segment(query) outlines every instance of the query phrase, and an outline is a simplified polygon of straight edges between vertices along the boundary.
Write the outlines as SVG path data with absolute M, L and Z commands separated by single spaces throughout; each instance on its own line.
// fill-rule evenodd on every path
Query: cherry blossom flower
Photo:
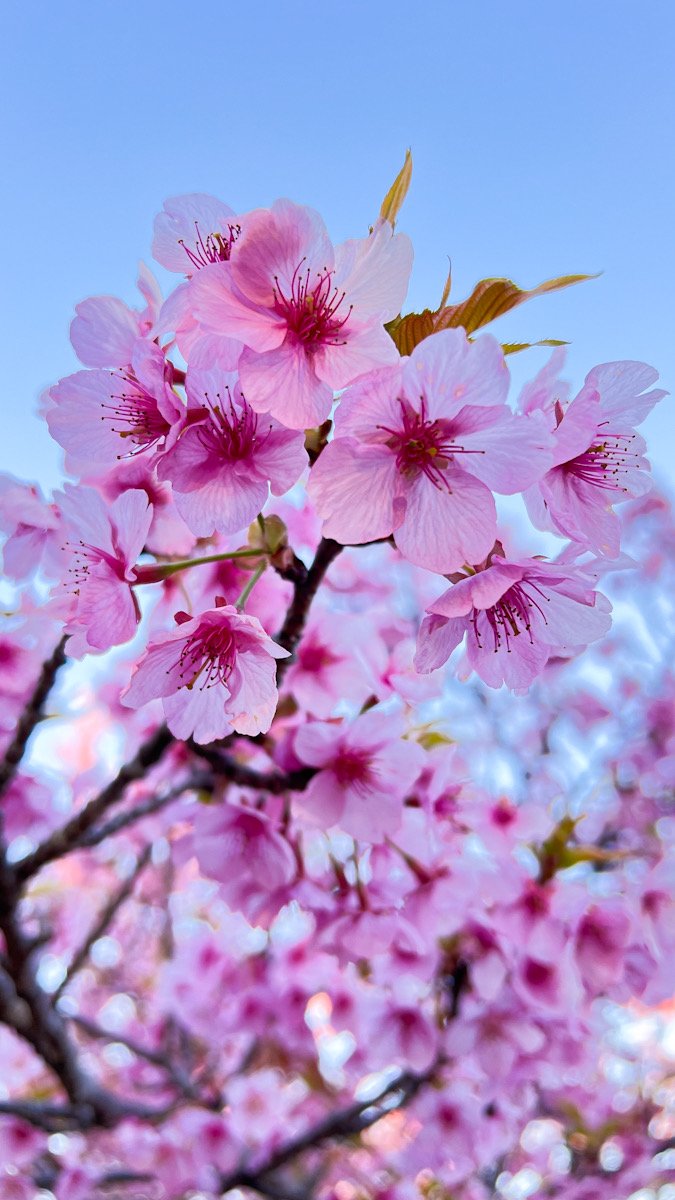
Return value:
M 378 675 L 386 669 L 387 657 L 386 648 L 382 640 L 373 629 L 370 620 L 354 614 L 347 614 L 337 623 L 332 613 L 317 611 L 311 615 L 294 659 L 285 676 L 285 687 L 292 693 L 299 705 L 314 716 L 324 719 L 330 717 L 337 703 L 342 700 L 362 704 L 371 696 L 379 694 L 380 688 Z
M 621 501 L 641 496 L 651 487 L 650 464 L 644 456 L 645 442 L 633 429 L 667 393 L 662 390 L 645 391 L 659 376 L 655 370 L 643 363 L 627 361 L 603 364 L 590 372 L 580 393 L 564 410 L 559 402 L 547 412 L 556 422 L 553 466 L 525 495 L 529 515 L 537 527 L 562 534 L 609 558 L 616 558 L 620 551 L 620 524 L 612 506 Z
M 277 200 L 270 209 L 248 213 L 241 236 L 236 240 L 229 262 L 217 262 L 199 271 L 190 285 L 190 299 L 202 330 L 238 339 L 246 345 L 239 363 L 242 389 L 256 412 L 270 412 L 287 427 L 299 429 L 320 424 L 330 413 L 334 389 L 341 389 L 373 368 L 395 362 L 399 354 L 382 325 L 397 315 L 404 299 L 413 253 L 406 235 L 393 235 L 390 222 L 380 219 L 368 239 L 349 241 L 334 249 L 318 212 L 287 200 Z
M 177 508 L 192 531 L 198 536 L 209 537 L 216 531 L 226 534 L 234 533 L 248 526 L 265 505 L 269 495 L 268 480 L 275 495 L 281 495 L 296 483 L 308 462 L 302 433 L 288 430 L 271 417 L 260 417 L 247 402 L 235 376 L 213 369 L 188 371 L 187 386 L 190 424 L 175 445 L 164 454 L 158 467 L 159 479 L 171 481 Z
M 239 612 L 233 605 L 220 605 L 191 618 L 185 613 L 177 614 L 177 627 L 151 639 L 122 696 L 122 704 L 136 709 L 154 698 L 162 698 L 169 728 L 179 738 L 194 737 L 196 742 L 206 743 L 233 731 L 250 735 L 270 729 L 277 702 L 274 660 L 289 654 L 268 636 L 256 618 Z
M 324 520 L 323 534 L 344 543 L 361 543 L 393 535 L 399 549 L 411 563 L 443 573 L 486 557 L 496 537 L 496 514 L 491 489 L 507 494 L 519 492 L 539 478 L 550 464 L 550 435 L 540 419 L 516 418 L 505 405 L 509 375 L 500 345 L 488 335 L 470 344 L 462 330 L 449 329 L 426 338 L 401 365 L 372 374 L 344 394 L 337 412 L 335 438 L 323 451 L 311 472 L 307 490 Z
M 71 635 L 68 650 L 74 656 L 93 651 L 102 651 L 129 640 L 134 634 L 140 618 L 140 611 L 132 587 L 136 580 L 135 563 L 143 549 L 152 518 L 152 507 L 145 492 L 139 489 L 127 490 L 108 507 L 100 494 L 93 488 L 66 484 L 59 502 L 68 539 L 66 544 L 71 553 L 67 574 L 71 577 L 65 586 L 72 601 L 64 633 Z
M 164 210 L 155 217 L 152 250 L 153 257 L 166 269 L 190 276 L 205 266 L 217 262 L 228 261 L 232 246 L 241 230 L 235 213 L 227 204 L 207 194 L 193 193 L 168 198 L 164 203 Z
M 420 772 L 424 754 L 416 743 L 402 740 L 397 736 L 400 726 L 398 720 L 381 712 L 368 712 L 350 724 L 342 727 L 322 722 L 311 723 L 300 728 L 295 736 L 295 751 L 302 762 L 320 768 L 297 803 L 303 810 L 324 827 L 336 824 L 354 837 L 374 842 L 395 831 L 400 826 L 402 801 Z
M 445 661 L 466 634 L 468 663 L 490 687 L 527 688 L 543 670 L 549 657 L 556 649 L 585 645 L 602 636 L 611 626 L 610 605 L 604 596 L 588 587 L 588 580 L 573 568 L 531 559 L 514 562 L 494 558 L 489 566 L 461 578 L 429 607 L 419 633 L 415 666 L 423 673 L 438 667 Z
M 57 505 L 45 501 L 38 487 L 25 485 L 8 475 L 0 475 L 0 530 L 7 535 L 3 550 L 3 568 L 5 576 L 17 581 L 26 579 L 39 565 L 48 576 L 55 577 L 59 575 L 64 564 L 64 553 L 62 548 L 61 516 Z
M 161 293 L 154 276 L 142 262 L 139 271 L 138 287 L 146 301 L 146 308 L 140 312 L 131 309 L 116 297 L 105 296 L 90 298 L 75 306 L 76 316 L 71 324 L 70 337 L 76 353 L 84 365 L 90 367 L 125 367 L 132 363 L 139 339 L 144 340 L 153 336 L 162 301 Z
M 187 410 L 171 387 L 173 368 L 157 345 L 140 342 L 134 346 L 131 365 L 127 369 L 113 372 L 101 370 L 82 371 L 61 380 L 50 392 L 52 404 L 47 413 L 47 420 L 52 437 L 77 459 L 96 464 L 108 463 L 149 450 L 168 448 L 174 443 L 185 423 Z
M 297 872 L 297 862 L 287 839 L 283 837 L 267 815 L 240 804 L 228 803 L 202 809 L 195 822 L 193 844 L 194 852 L 205 875 L 229 886 L 241 875 L 251 875 L 265 888 L 271 891 L 290 884 Z

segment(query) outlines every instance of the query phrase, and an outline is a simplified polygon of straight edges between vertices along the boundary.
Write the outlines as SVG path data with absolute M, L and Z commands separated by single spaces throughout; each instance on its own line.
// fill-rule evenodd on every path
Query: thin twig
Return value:
M 166 749 L 175 739 L 164 724 L 158 728 L 138 750 L 135 756 L 121 768 L 116 777 L 63 827 L 55 832 L 32 853 L 16 864 L 15 873 L 17 880 L 22 884 L 45 865 L 69 852 L 80 840 L 85 832 L 101 818 L 108 808 L 120 800 L 128 784 L 143 777 L 146 771 L 157 763 Z
M 168 806 L 186 792 L 193 790 L 211 792 L 214 786 L 213 776 L 204 772 L 195 774 L 168 791 L 149 798 L 132 809 L 119 814 L 98 828 L 85 832 L 72 846 L 73 850 L 92 847 L 99 844 L 106 839 L 139 820 L 155 813 Z
M 259 772 L 239 763 L 215 748 L 208 745 L 201 745 L 190 740 L 188 744 L 190 749 L 208 762 L 217 775 L 239 786 L 267 792 L 278 795 L 290 790 L 303 791 L 317 772 L 315 768 L 303 768 L 290 772 Z
M 73 978 L 87 962 L 92 947 L 97 940 L 102 937 L 114 919 L 118 911 L 131 894 L 138 878 L 150 860 L 153 844 L 149 844 L 142 851 L 131 874 L 108 900 L 79 950 L 75 954 L 62 981 L 52 995 L 52 1003 L 56 1003 Z
M 293 660 L 293 654 L 302 635 L 312 601 L 329 567 L 344 547 L 332 539 L 322 538 L 305 580 L 299 581 L 294 585 L 294 593 L 282 627 L 275 639 L 280 645 L 291 652 L 291 658 L 279 660 L 277 664 L 277 682 L 281 681 L 287 668 Z
M 93 1022 L 79 1015 L 73 1015 L 68 1019 L 91 1038 L 124 1045 L 137 1057 L 164 1071 L 172 1082 L 185 1096 L 211 1109 L 219 1107 L 219 1100 L 214 1097 L 205 1097 L 184 1071 L 165 1054 L 148 1048 L 131 1038 L 118 1032 L 107 1031 Z
M 5 791 L 23 757 L 29 737 L 44 715 L 43 710 L 45 702 L 54 683 L 58 671 L 65 661 L 65 651 L 66 637 L 63 636 L 49 658 L 44 662 L 36 686 L 17 723 L 14 736 L 6 750 L 0 765 L 0 796 Z
M 272 1177 L 274 1173 L 308 1150 L 317 1148 L 324 1142 L 357 1135 L 380 1120 L 390 1108 L 382 1109 L 381 1104 L 387 1097 L 401 1094 L 393 1107 L 400 1108 L 406 1105 L 433 1076 L 443 1061 L 439 1059 L 424 1073 L 403 1072 L 388 1084 L 375 1098 L 357 1102 L 319 1121 L 308 1130 L 274 1152 L 264 1164 L 255 1171 L 248 1171 L 244 1168 L 221 1177 L 219 1184 L 222 1194 L 237 1187 L 248 1187 L 262 1194 L 277 1198 L 287 1193 Z

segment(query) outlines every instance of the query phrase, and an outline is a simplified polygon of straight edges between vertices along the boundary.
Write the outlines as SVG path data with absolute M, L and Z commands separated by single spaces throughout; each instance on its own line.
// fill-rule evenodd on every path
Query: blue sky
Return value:
M 49 486 L 60 480 L 60 453 L 34 415 L 40 389 L 78 368 L 67 337 L 75 303 L 89 295 L 114 294 L 134 304 L 137 260 L 149 260 L 153 217 L 169 194 L 210 191 L 241 211 L 285 195 L 320 209 L 335 241 L 366 233 L 409 145 L 414 155 L 414 181 L 399 224 L 414 240 L 416 259 L 407 308 L 436 304 L 452 257 L 454 300 L 462 299 L 480 277 L 506 275 L 527 288 L 559 273 L 603 271 L 599 279 L 529 303 L 490 328 L 504 340 L 569 339 L 568 375 L 576 386 L 595 363 L 622 358 L 646 360 L 659 368 L 665 388 L 675 391 L 673 336 L 673 50 L 675 11 L 669 0 L 471 0 L 360 1 L 274 0 L 178 2 L 174 0 L 64 0 L 57 6 L 29 0 L 6 9 L 3 25 L 4 187 L 0 195 L 3 248 L 2 468 Z M 672 477 L 673 405 L 667 398 L 643 428 L 659 478 Z M 518 382 L 536 373 L 546 352 L 532 351 L 509 360 Z

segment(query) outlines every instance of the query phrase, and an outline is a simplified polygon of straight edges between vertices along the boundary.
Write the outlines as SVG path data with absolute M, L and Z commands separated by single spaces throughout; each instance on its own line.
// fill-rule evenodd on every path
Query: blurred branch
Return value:
M 217 1109 L 220 1105 L 219 1098 L 214 1096 L 208 1097 L 204 1096 L 185 1071 L 166 1054 L 158 1050 L 153 1050 L 118 1032 L 107 1031 L 93 1022 L 79 1015 L 73 1015 L 68 1019 L 91 1038 L 123 1045 L 137 1057 L 164 1071 L 169 1077 L 171 1081 L 186 1097 L 210 1109 Z
M 318 771 L 314 768 L 308 767 L 285 773 L 279 772 L 259 772 L 243 765 L 210 745 L 201 745 L 190 740 L 188 744 L 190 749 L 208 762 L 216 775 L 237 785 L 277 795 L 289 790 L 303 791 L 311 779 Z
M 291 1190 L 274 1178 L 274 1173 L 307 1151 L 319 1148 L 324 1142 L 356 1136 L 374 1124 L 389 1112 L 403 1107 L 412 1100 L 423 1086 L 430 1082 L 443 1061 L 439 1059 L 424 1073 L 403 1072 L 393 1080 L 374 1098 L 357 1102 L 323 1119 L 273 1153 L 265 1163 L 255 1171 L 248 1171 L 244 1168 L 221 1177 L 219 1184 L 222 1194 L 233 1188 L 247 1187 L 276 1200 L 280 1200 L 305 1194 L 295 1189 Z M 394 1097 L 394 1104 L 383 1106 L 383 1102 L 390 1097 Z
M 71 848 L 75 850 L 94 846 L 132 824 L 163 809 L 190 790 L 212 792 L 214 783 L 212 774 L 204 772 L 196 772 L 168 791 L 160 793 L 142 802 L 132 809 L 121 813 L 96 829 L 86 831 Z
M 49 658 L 44 662 L 36 686 L 17 723 L 14 736 L 6 750 L 0 765 L 0 796 L 13 777 L 25 751 L 28 740 L 35 727 L 44 718 L 43 707 L 56 678 L 57 672 L 65 661 L 65 651 L 66 637 L 63 636 Z
M 55 832 L 32 853 L 17 863 L 14 869 L 17 880 L 22 884 L 45 865 L 64 855 L 77 845 L 85 832 L 100 819 L 107 809 L 120 800 L 129 784 L 143 777 L 148 769 L 158 762 L 166 749 L 175 740 L 166 726 L 162 725 L 142 744 L 133 758 L 121 767 L 116 777 L 63 827 Z
M 150 860 L 153 844 L 149 844 L 143 850 L 131 874 L 108 900 L 79 950 L 75 953 L 64 977 L 52 996 L 52 1003 L 56 1004 L 63 992 L 75 975 L 87 962 L 92 946 L 106 931 L 114 919 L 119 909 L 130 896 L 138 878 Z

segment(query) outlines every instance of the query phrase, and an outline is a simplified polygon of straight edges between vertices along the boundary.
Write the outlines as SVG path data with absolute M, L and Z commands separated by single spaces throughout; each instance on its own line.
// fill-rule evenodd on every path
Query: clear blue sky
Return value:
M 673 165 L 675 11 L 670 0 L 360 0 L 239 0 L 181 0 L 63 0 L 58 4 L 15 0 L 3 17 L 3 188 L 0 194 L 3 270 L 2 468 L 52 485 L 58 481 L 60 453 L 33 415 L 40 389 L 78 367 L 67 338 L 74 305 L 88 295 L 114 294 L 134 304 L 137 259 L 149 257 L 153 217 L 169 194 L 210 191 L 241 211 L 285 195 L 320 209 L 335 241 L 364 234 L 410 145 L 416 172 L 400 225 L 411 234 L 417 253 L 408 307 L 436 303 L 452 256 L 455 301 L 484 275 L 507 275 L 527 287 L 559 273 L 603 271 L 601 279 L 524 306 L 491 328 L 506 341 L 558 337 L 570 340 L 569 375 L 577 386 L 595 363 L 621 358 L 643 359 L 660 368 L 664 386 L 675 392 L 674 316 Z M 670 398 L 644 427 L 661 478 L 672 472 L 674 398 Z M 519 380 L 534 374 L 545 354 L 537 350 L 510 361 Z

